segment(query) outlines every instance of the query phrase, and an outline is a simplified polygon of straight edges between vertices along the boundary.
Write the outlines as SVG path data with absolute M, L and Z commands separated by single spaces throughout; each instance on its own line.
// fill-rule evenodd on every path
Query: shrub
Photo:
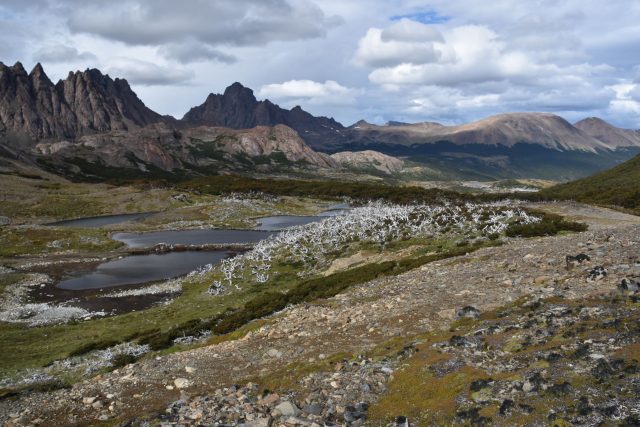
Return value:
M 548 236 L 555 235 L 562 231 L 582 232 L 588 229 L 588 225 L 579 222 L 569 221 L 558 215 L 539 211 L 531 212 L 537 216 L 542 217 L 542 221 L 536 223 L 524 224 L 511 224 L 506 230 L 506 235 L 510 237 L 529 237 Z

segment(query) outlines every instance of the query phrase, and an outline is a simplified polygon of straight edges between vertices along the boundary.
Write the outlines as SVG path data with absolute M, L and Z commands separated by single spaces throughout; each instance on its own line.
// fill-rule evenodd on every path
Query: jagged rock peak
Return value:
M 47 76 L 42 66 L 39 62 L 28 75 L 21 63 L 17 62 L 13 67 L 0 66 L 0 128 L 5 128 L 12 134 L 25 136 L 31 140 L 52 139 L 74 139 L 82 135 L 113 130 L 125 130 L 163 121 L 162 117 L 146 107 L 123 78 L 114 80 L 97 69 L 88 69 L 69 73 L 67 78 L 54 85 Z
M 23 75 L 27 75 L 27 73 L 23 65 L 20 61 L 18 61 L 11 67 L 11 71 L 15 74 Z

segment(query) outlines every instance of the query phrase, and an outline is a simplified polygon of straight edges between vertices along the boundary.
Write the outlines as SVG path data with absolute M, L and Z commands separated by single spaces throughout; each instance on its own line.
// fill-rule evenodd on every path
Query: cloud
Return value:
M 232 55 L 220 51 L 203 44 L 192 41 L 178 44 L 170 44 L 160 47 L 159 52 L 164 58 L 175 60 L 184 64 L 207 61 L 214 61 L 228 64 L 236 62 L 237 59 Z
M 128 82 L 134 85 L 153 86 L 180 85 L 187 83 L 194 78 L 194 72 L 190 70 L 186 70 L 181 68 L 167 67 L 141 60 L 129 58 L 117 58 L 109 62 L 106 71 L 114 77 L 126 78 Z
M 262 46 L 274 41 L 287 41 L 323 37 L 328 30 L 341 22 L 338 17 L 325 15 L 319 7 L 309 1 L 267 0 L 196 0 L 179 2 L 174 0 L 113 0 L 106 8 L 104 4 L 82 2 L 69 9 L 68 26 L 72 32 L 90 34 L 131 45 L 158 45 L 191 39 L 213 46 L 225 45 L 238 46 Z
M 87 51 L 81 52 L 72 46 L 61 44 L 56 44 L 49 46 L 42 47 L 37 51 L 35 52 L 33 56 L 36 61 L 55 63 L 86 61 L 93 61 L 97 59 L 95 55 Z
M 317 104 L 337 104 L 342 105 L 352 103 L 357 92 L 356 90 L 341 85 L 335 81 L 329 80 L 322 83 L 309 80 L 292 80 L 277 84 L 269 84 L 262 87 L 258 93 L 261 97 L 277 99 L 294 100 L 306 99 L 309 102 Z
M 397 90 L 402 86 L 434 85 L 439 86 L 467 86 L 490 82 L 505 81 L 515 85 L 534 86 L 558 86 L 563 84 L 569 87 L 582 84 L 586 78 L 612 71 L 611 67 L 584 63 L 561 65 L 548 61 L 542 61 L 529 51 L 517 48 L 495 32 L 485 26 L 475 25 L 458 26 L 447 30 L 439 38 L 430 33 L 425 32 L 422 27 L 433 28 L 423 24 L 416 23 L 402 27 L 404 32 L 414 31 L 415 37 L 403 34 L 403 40 L 412 40 L 400 43 L 385 42 L 378 34 L 382 35 L 386 30 L 370 29 L 360 41 L 355 57 L 355 61 L 376 67 L 369 75 L 370 81 L 392 90 Z
M 442 36 L 437 30 L 430 26 L 406 19 L 402 19 L 386 29 L 372 28 L 368 30 L 366 35 L 359 41 L 354 60 L 355 64 L 372 67 L 383 67 L 401 64 L 420 64 L 439 60 L 440 53 L 435 48 L 435 43 L 443 41 Z

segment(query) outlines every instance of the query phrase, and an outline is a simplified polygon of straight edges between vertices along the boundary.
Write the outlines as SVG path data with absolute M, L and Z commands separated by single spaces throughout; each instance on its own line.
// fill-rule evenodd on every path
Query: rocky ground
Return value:
M 242 338 L 183 352 L 152 357 L 76 384 L 72 388 L 0 400 L 0 421 L 5 425 L 233 425 L 407 425 L 455 424 L 488 425 L 639 425 L 640 355 L 638 288 L 640 277 L 640 218 L 601 209 L 574 205 L 554 205 L 547 208 L 575 215 L 590 225 L 590 232 L 538 239 L 513 239 L 501 247 L 488 248 L 463 256 L 429 264 L 399 276 L 376 280 L 353 288 L 333 298 L 308 305 L 292 307 L 258 323 Z M 577 261 L 565 257 L 586 254 Z

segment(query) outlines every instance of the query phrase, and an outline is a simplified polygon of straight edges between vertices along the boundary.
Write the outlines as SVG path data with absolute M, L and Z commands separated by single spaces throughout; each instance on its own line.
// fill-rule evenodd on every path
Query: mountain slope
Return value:
M 542 191 L 541 194 L 549 198 L 568 199 L 603 205 L 611 205 L 640 211 L 640 155 L 613 168 L 586 178 L 552 187 Z
M 607 144 L 610 148 L 631 147 L 640 147 L 640 132 L 632 130 L 618 128 L 597 117 L 590 117 L 574 124 L 574 126 L 582 131 L 586 134 L 591 136 Z
M 397 158 L 383 154 L 379 152 L 368 150 L 365 151 L 353 152 L 348 151 L 335 153 L 331 155 L 331 158 L 340 164 L 351 169 L 362 170 L 372 170 L 388 174 L 395 173 L 401 171 L 404 165 L 403 161 Z
M 221 126 L 236 129 L 245 129 L 257 126 L 274 126 L 280 124 L 286 125 L 296 130 L 305 141 L 314 148 L 320 147 L 332 141 L 342 141 L 343 138 L 341 134 L 345 129 L 342 125 L 331 118 L 321 117 L 316 117 L 303 110 L 298 106 L 290 110 L 286 110 L 272 103 L 268 100 L 258 101 L 255 97 L 252 90 L 236 82 L 227 88 L 223 94 L 209 94 L 204 103 L 189 110 L 181 120 L 183 126 Z
M 35 148 L 39 161 L 50 170 L 55 170 L 63 175 L 94 179 L 101 178 L 164 177 L 168 178 L 189 175 L 207 175 L 231 172 L 268 172 L 282 169 L 289 170 L 301 169 L 310 170 L 318 168 L 337 169 L 340 165 L 328 155 L 312 151 L 294 130 L 283 125 L 272 127 L 260 126 L 250 129 L 236 130 L 227 128 L 199 126 L 178 131 L 163 123 L 159 123 L 131 131 L 112 131 L 107 133 L 83 136 L 74 141 L 41 142 Z
M 545 113 L 510 113 L 492 116 L 472 123 L 456 126 L 444 126 L 440 124 L 428 122 L 409 125 L 376 126 L 360 122 L 350 128 L 354 133 L 354 142 L 358 143 L 360 139 L 392 144 L 408 145 L 417 144 L 430 144 L 446 141 L 457 145 L 476 144 L 511 147 L 519 143 L 535 144 L 545 148 L 563 151 L 572 150 L 591 152 L 610 149 L 606 144 L 574 127 L 569 123 L 557 115 Z
M 132 90 L 125 79 L 113 79 L 96 69 L 89 69 L 83 72 L 69 73 L 68 77 L 54 85 L 38 63 L 28 75 L 20 62 L 9 68 L 0 62 L 0 131 L 6 140 L 27 139 L 37 140 L 73 138 L 86 134 L 133 129 L 163 120 L 160 115 L 147 108 Z

